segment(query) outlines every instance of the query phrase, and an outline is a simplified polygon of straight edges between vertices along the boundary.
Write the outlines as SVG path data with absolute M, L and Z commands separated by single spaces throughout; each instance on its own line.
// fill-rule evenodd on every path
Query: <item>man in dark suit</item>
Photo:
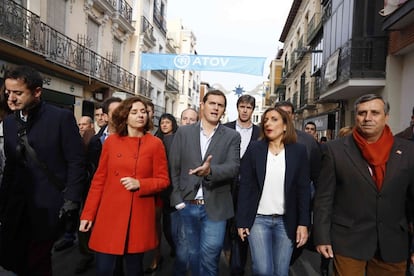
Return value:
M 414 108 L 413 108 L 411 117 L 410 126 L 405 129 L 402 131 L 396 134 L 395 136 L 398 137 L 410 140 L 414 140 Z
M 406 266 L 409 250 L 409 233 L 407 223 L 406 203 L 408 198 L 414 197 L 414 180 L 413 176 L 414 166 L 414 144 L 410 141 L 393 136 L 387 123 L 389 116 L 389 105 L 380 95 L 368 94 L 357 99 L 354 104 L 355 116 L 355 126 L 352 134 L 327 143 L 327 149 L 324 153 L 321 171 L 314 201 L 314 239 L 317 251 L 327 258 L 333 258 L 335 270 L 341 275 L 406 275 Z
M 14 113 L 4 119 L 4 132 L 6 163 L 3 181 L 0 192 L 0 217 L 2 225 L 2 246 L 0 262 L 4 267 L 15 272 L 19 275 L 52 275 L 51 258 L 51 250 L 58 233 L 59 214 L 70 214 L 76 219 L 81 198 L 81 192 L 84 179 L 84 155 L 82 142 L 76 122 L 72 112 L 47 104 L 41 100 L 43 80 L 38 71 L 26 66 L 21 66 L 7 73 L 5 79 L 5 91 L 8 105 Z M 30 154 L 30 147 L 34 150 L 35 154 Z
M 241 136 L 240 153 L 240 159 L 242 158 L 250 142 L 258 140 L 260 132 L 260 128 L 252 123 L 251 119 L 255 106 L 255 97 L 248 95 L 243 95 L 238 98 L 236 105 L 238 113 L 238 118 L 234 121 L 224 124 L 224 125 L 237 131 L 238 131 Z M 248 242 L 241 240 L 237 233 L 237 230 L 235 226 L 234 219 L 230 219 L 227 226 L 227 229 L 224 252 L 230 264 L 231 275 L 244 275 L 244 269 L 246 264 L 248 251 Z M 234 206 L 237 207 L 237 198 L 239 187 L 239 175 L 234 179 L 234 184 L 232 190 Z
M 226 228 L 226 220 L 234 216 L 231 190 L 231 186 L 234 178 L 238 173 L 240 161 L 240 136 L 236 131 L 219 124 L 226 107 L 226 98 L 223 92 L 216 90 L 211 90 L 204 95 L 201 107 L 202 119 L 197 123 L 180 127 L 175 135 L 169 155 L 173 190 L 171 196 L 171 205 L 178 209 L 185 230 L 188 246 L 190 270 L 192 275 L 218 275 L 218 265 Z
M 308 158 L 310 165 L 310 177 L 314 187 L 318 178 L 320 172 L 321 164 L 321 152 L 318 144 L 314 137 L 303 131 L 296 129 L 297 138 L 297 142 L 305 145 L 307 150 Z M 275 103 L 275 107 L 279 107 L 288 113 L 294 122 L 294 107 L 292 103 L 288 101 L 281 101 Z

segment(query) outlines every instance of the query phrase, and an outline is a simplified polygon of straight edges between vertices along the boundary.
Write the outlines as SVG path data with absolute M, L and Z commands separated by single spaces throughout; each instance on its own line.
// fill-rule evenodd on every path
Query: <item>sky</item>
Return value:
M 266 57 L 263 76 L 255 76 L 243 74 L 220 72 L 201 72 L 201 80 L 211 85 L 220 84 L 228 91 L 232 91 L 240 85 L 247 92 L 268 79 L 270 61 L 275 58 L 277 53 L 283 46 L 279 39 L 292 4 L 293 0 L 172 0 L 167 0 L 167 19 L 182 19 L 182 25 L 187 29 L 192 30 L 197 39 L 196 50 L 199 55 L 247 56 L 252 57 Z

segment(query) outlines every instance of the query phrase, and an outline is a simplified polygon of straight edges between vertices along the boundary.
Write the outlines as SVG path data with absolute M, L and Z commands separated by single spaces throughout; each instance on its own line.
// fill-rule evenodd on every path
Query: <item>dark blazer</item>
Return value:
M 413 138 L 413 126 L 410 126 L 408 127 L 402 131 L 396 134 L 395 136 L 398 137 L 406 139 L 413 140 L 414 136 Z
M 260 135 L 260 128 L 256 125 L 253 124 L 253 128 L 252 132 L 251 139 L 250 141 L 254 141 L 258 140 L 258 139 Z M 236 122 L 237 120 L 231 122 L 229 122 L 223 125 L 230 128 L 231 128 L 235 130 L 236 128 Z
M 63 198 L 79 202 L 81 198 L 81 194 L 84 178 L 84 150 L 78 127 L 72 112 L 42 102 L 31 110 L 27 124 L 27 135 L 29 143 L 36 152 L 38 159 L 45 163 L 49 170 L 67 186 L 63 193 L 52 184 L 42 169 L 28 157 L 17 150 L 18 140 L 17 132 L 21 125 L 16 121 L 21 119 L 19 113 L 10 115 L 4 119 L 4 135 L 6 162 L 3 181 L 0 191 L 0 217 L 3 229 L 3 241 L 7 239 L 10 247 L 20 251 L 17 244 L 25 239 L 53 239 L 56 234 L 59 211 L 63 203 Z M 11 255 L 11 251 L 5 253 Z
M 334 253 L 361 260 L 370 260 L 380 248 L 381 256 L 385 262 L 398 262 L 405 261 L 408 257 L 409 236 L 408 232 L 406 208 L 407 195 L 414 196 L 414 142 L 395 137 L 393 146 L 387 163 L 382 189 L 378 192 L 367 165 L 354 141 L 353 136 L 350 135 L 327 143 L 327 149 L 324 153 L 321 172 L 314 201 L 314 239 L 315 245 L 332 245 Z
M 315 141 L 314 137 L 304 131 L 296 130 L 297 138 L 297 142 L 306 146 L 306 147 L 310 169 L 310 178 L 314 184 L 315 186 L 320 172 L 321 166 L 321 161 L 322 155 L 320 146 L 316 140 Z
M 285 208 L 284 221 L 287 233 L 290 239 L 295 241 L 296 237 L 296 229 L 298 225 L 310 226 L 310 205 L 309 166 L 308 166 L 306 149 L 304 145 L 297 143 L 285 145 L 286 166 L 285 177 Z M 241 162 L 240 171 L 240 186 L 236 222 L 238 228 L 251 228 L 254 222 L 257 212 L 259 203 L 263 189 L 266 173 L 266 169 L 268 150 L 268 142 L 264 139 L 250 144 Z
M 201 156 L 200 141 L 200 122 L 193 124 L 179 127 L 174 137 L 169 154 L 168 153 L 171 171 L 171 181 L 173 188 L 171 196 L 171 206 L 174 206 L 185 201 L 194 199 L 202 181 L 202 185 L 206 211 L 210 220 L 225 220 L 234 216 L 234 211 L 231 192 L 231 185 L 234 178 L 238 173 L 240 161 L 240 136 L 238 132 L 220 124 L 213 136 L 203 161 Z M 195 175 L 189 175 L 189 170 L 200 166 L 209 155 L 212 155 L 211 166 L 211 175 L 202 178 Z

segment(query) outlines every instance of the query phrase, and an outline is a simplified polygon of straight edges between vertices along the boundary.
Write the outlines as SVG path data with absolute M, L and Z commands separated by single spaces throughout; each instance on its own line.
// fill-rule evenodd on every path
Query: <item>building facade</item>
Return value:
M 278 99 L 290 100 L 297 107 L 296 116 L 297 127 L 301 128 L 309 121 L 314 121 L 317 126 L 318 136 L 327 136 L 329 140 L 336 138 L 339 129 L 346 125 L 352 125 L 354 117 L 353 106 L 355 99 L 364 94 L 371 93 L 381 94 L 388 99 L 392 96 L 385 92 L 386 77 L 387 35 L 382 29 L 382 18 L 379 12 L 385 3 L 381 0 L 370 1 L 366 0 L 357 1 L 353 0 L 294 0 L 287 20 L 280 39 L 284 44 L 282 58 L 283 62 L 282 85 L 278 87 L 276 95 Z
M 43 98 L 47 101 L 59 106 L 73 110 L 76 116 L 86 115 L 93 116 L 95 103 L 100 102 L 114 92 L 121 91 L 126 94 L 134 95 L 136 76 L 129 70 L 129 54 L 131 50 L 130 38 L 134 32 L 131 2 L 126 0 L 112 1 L 103 1 L 27 0 L 5 0 L 0 2 L 0 51 L 1 79 L 6 70 L 13 66 L 25 64 L 29 65 L 39 70 L 44 78 L 44 85 Z

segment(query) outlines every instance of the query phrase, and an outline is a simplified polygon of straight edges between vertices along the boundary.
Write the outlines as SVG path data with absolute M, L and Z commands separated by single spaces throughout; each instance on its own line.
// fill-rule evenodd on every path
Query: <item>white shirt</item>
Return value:
M 285 192 L 284 194 L 285 186 L 285 173 L 286 169 L 285 154 L 284 148 L 279 154 L 275 155 L 268 151 L 266 167 L 266 173 L 262 195 L 260 199 L 257 213 L 264 215 L 271 215 L 275 214 L 282 215 L 285 213 Z
M 238 120 L 236 120 L 236 131 L 238 131 L 241 137 L 240 150 L 240 158 L 242 158 L 245 152 L 246 151 L 251 139 L 253 128 L 253 124 L 246 128 L 239 125 Z
M 202 123 L 202 119 L 200 122 L 200 145 L 202 160 L 204 160 L 205 156 L 205 155 L 210 144 L 213 136 L 219 125 L 219 123 L 213 130 L 212 132 L 208 137 L 204 131 Z M 203 195 L 202 186 L 201 184 L 200 186 L 195 197 L 195 199 L 203 199 Z

